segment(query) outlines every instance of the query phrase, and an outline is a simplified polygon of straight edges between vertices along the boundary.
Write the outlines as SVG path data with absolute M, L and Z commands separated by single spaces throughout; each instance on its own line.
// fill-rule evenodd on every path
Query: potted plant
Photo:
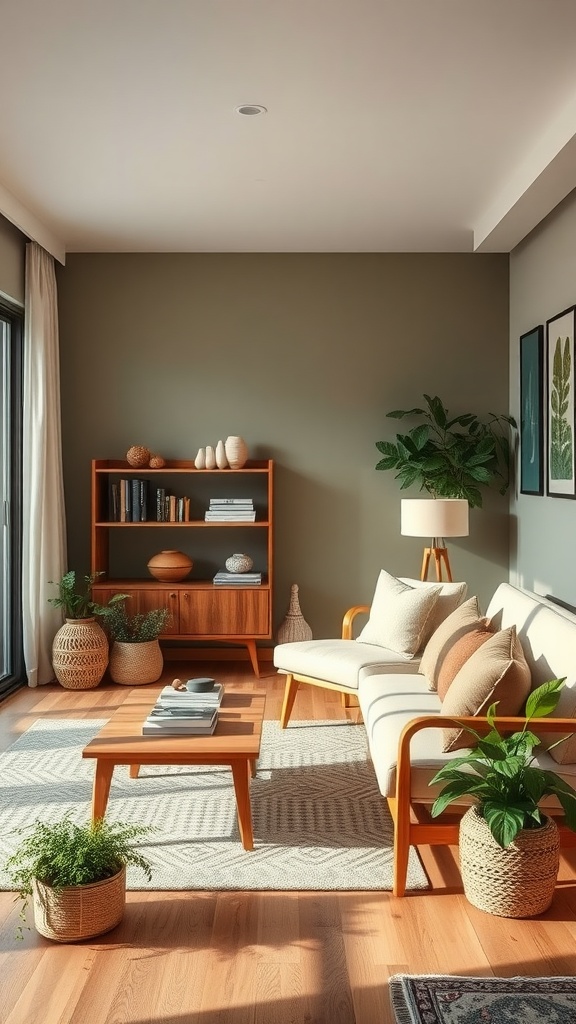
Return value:
M 146 826 L 100 820 L 93 824 L 77 825 L 66 815 L 59 821 L 48 823 L 37 821 L 30 827 L 17 830 L 24 837 L 16 851 L 6 862 L 6 869 L 22 903 L 18 936 L 22 938 L 22 924 L 26 924 L 28 905 L 33 904 L 35 928 L 43 935 L 62 943 L 91 938 L 110 930 L 121 921 L 125 905 L 126 881 L 126 865 L 133 864 L 142 869 L 148 880 L 152 879 L 149 861 L 135 849 L 134 842 L 151 830 Z
M 114 682 L 129 685 L 136 685 L 154 682 L 159 679 L 163 668 L 163 657 L 158 638 L 170 619 L 170 611 L 164 607 L 149 610 L 145 613 L 129 614 L 124 603 L 115 603 L 108 611 L 105 623 L 107 631 L 113 642 L 110 657 L 109 671 Z
M 423 395 L 427 407 L 390 411 L 386 416 L 397 419 L 418 416 L 425 420 L 404 434 L 396 434 L 396 442 L 378 441 L 375 445 L 383 457 L 376 465 L 377 470 L 397 470 L 396 477 L 404 489 L 416 483 L 433 497 L 467 499 L 471 507 L 482 507 L 482 495 L 480 487 L 498 484 L 500 493 L 504 494 L 509 486 L 511 458 L 509 428 L 516 428 L 516 422 L 512 416 L 491 414 L 484 420 L 471 412 L 451 417 L 439 396 Z
M 439 816 L 449 804 L 469 795 L 476 802 L 462 816 L 459 836 L 460 864 L 465 894 L 473 905 L 494 914 L 509 917 L 529 917 L 541 913 L 549 907 L 552 900 L 559 866 L 559 837 L 556 822 L 539 810 L 539 803 L 545 795 L 556 795 L 563 810 L 567 826 L 576 832 L 576 791 L 554 772 L 537 767 L 533 753 L 541 741 L 529 728 L 530 721 L 549 715 L 556 708 L 565 678 L 545 682 L 531 693 L 526 703 L 524 727 L 508 736 L 501 735 L 495 724 L 497 704 L 492 704 L 486 713 L 490 731 L 483 736 L 469 726 L 465 728 L 475 737 L 476 747 L 453 759 L 435 775 L 430 784 L 447 783 L 432 806 L 432 816 Z M 563 738 L 550 746 L 548 750 L 562 742 Z
M 64 610 L 66 621 L 54 637 L 52 649 L 52 661 L 56 677 L 62 686 L 69 689 L 90 689 L 99 685 L 108 663 L 108 644 L 106 636 L 95 616 L 106 617 L 114 607 L 125 600 L 127 595 L 116 593 L 105 607 L 91 600 L 91 586 L 102 573 L 96 572 L 84 576 L 82 584 L 77 583 L 75 570 L 69 570 L 57 583 L 49 582 L 58 587 L 58 597 L 48 598 L 49 603 Z

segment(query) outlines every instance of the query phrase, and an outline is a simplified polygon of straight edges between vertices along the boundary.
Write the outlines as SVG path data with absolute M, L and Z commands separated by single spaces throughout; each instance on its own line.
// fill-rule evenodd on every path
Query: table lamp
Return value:
M 454 499 L 435 498 L 431 499 L 401 499 L 401 535 L 431 538 L 431 545 L 424 550 L 420 580 L 427 580 L 430 557 L 434 559 L 437 580 L 442 581 L 442 562 L 446 569 L 448 581 L 453 582 L 447 548 L 444 543 L 444 538 L 467 536 L 469 532 L 469 508 L 468 501 L 464 499 Z

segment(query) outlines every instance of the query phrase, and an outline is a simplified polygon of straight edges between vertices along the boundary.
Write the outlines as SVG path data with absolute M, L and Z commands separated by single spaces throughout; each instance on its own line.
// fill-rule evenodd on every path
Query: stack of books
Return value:
M 193 735 L 211 735 L 216 728 L 219 709 L 224 690 L 222 684 L 216 684 L 211 691 L 204 693 L 197 693 L 176 690 L 170 686 L 164 686 L 153 708 L 143 724 L 142 735 L 176 736 Z
M 233 521 L 242 522 L 254 522 L 256 517 L 253 501 L 251 498 L 211 498 L 209 508 L 205 514 L 205 522 L 229 522 Z
M 238 585 L 242 586 L 249 585 L 259 585 L 262 581 L 262 573 L 257 572 L 232 573 L 224 571 L 218 571 L 213 578 L 213 583 L 221 585 Z

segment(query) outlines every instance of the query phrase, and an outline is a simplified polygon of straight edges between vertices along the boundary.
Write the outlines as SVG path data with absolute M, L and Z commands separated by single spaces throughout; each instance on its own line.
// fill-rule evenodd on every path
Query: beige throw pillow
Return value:
M 440 590 L 440 585 L 417 589 L 403 583 L 385 571 L 381 569 L 372 602 L 368 621 L 357 638 L 357 642 L 376 645 L 387 648 L 407 659 L 413 658 L 420 649 L 428 620 L 436 604 Z
M 497 715 L 502 716 L 514 716 L 520 714 L 531 689 L 531 678 L 530 671 L 514 626 L 510 626 L 492 636 L 469 658 L 451 683 L 442 706 L 442 715 L 453 716 L 484 716 L 492 703 L 498 702 Z M 465 730 L 456 727 L 444 729 L 443 751 L 447 752 L 474 745 L 474 738 Z
M 426 644 L 430 637 L 444 620 L 465 600 L 467 592 L 467 582 L 458 582 L 454 583 L 444 582 L 437 584 L 426 581 L 400 577 L 400 581 L 414 588 L 429 588 L 433 586 L 441 586 L 437 601 L 427 623 L 425 634 L 422 639 L 422 645 Z
M 486 620 L 481 617 L 478 600 L 475 596 L 470 598 L 453 611 L 441 624 L 430 638 L 424 649 L 418 671 L 427 678 L 430 690 L 436 690 L 438 676 L 442 663 L 448 652 L 456 641 L 467 632 L 485 624 Z
M 440 700 L 444 701 L 450 685 L 460 670 L 476 650 L 495 633 L 489 625 L 475 627 L 467 632 L 456 641 L 447 653 L 440 666 L 437 679 L 437 690 Z

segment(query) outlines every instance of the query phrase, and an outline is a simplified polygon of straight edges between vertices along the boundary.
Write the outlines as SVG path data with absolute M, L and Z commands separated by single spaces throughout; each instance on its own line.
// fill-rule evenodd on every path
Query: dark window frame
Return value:
M 10 504 L 8 539 L 10 547 L 10 579 L 9 583 L 11 596 L 8 624 L 10 632 L 9 645 L 11 653 L 11 671 L 0 680 L 0 700 L 24 684 L 26 680 L 22 634 L 22 510 L 23 460 L 22 441 L 23 419 L 23 358 L 24 336 L 24 310 L 0 296 L 0 317 L 10 324 L 10 358 L 8 387 L 9 401 L 10 443 L 9 447 L 10 471 L 8 500 Z

